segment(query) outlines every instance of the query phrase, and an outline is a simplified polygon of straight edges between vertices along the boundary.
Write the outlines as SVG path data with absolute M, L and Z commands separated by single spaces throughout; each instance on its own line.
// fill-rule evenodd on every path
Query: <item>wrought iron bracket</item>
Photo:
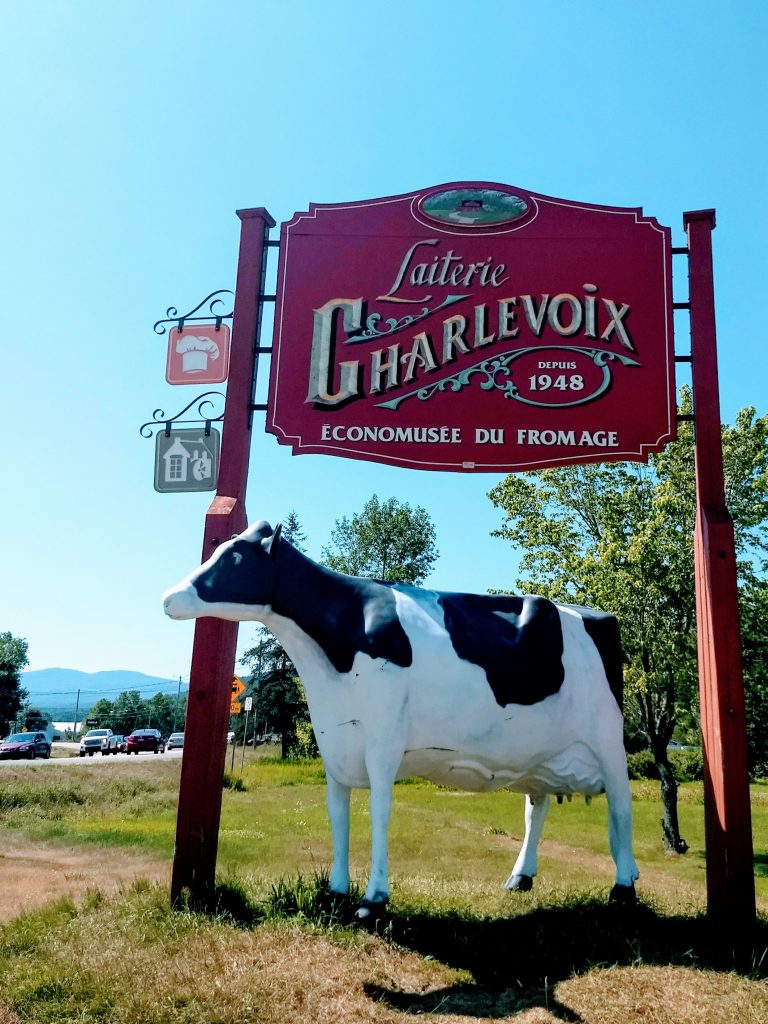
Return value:
M 140 433 L 141 437 L 149 438 L 153 437 L 153 430 L 157 428 L 164 428 L 166 437 L 170 435 L 172 424 L 204 424 L 206 437 L 210 435 L 212 423 L 223 421 L 224 415 L 223 411 L 218 416 L 207 415 L 207 407 L 215 408 L 212 398 L 219 398 L 223 401 L 225 396 L 221 392 L 210 391 L 198 396 L 174 416 L 168 417 L 164 410 L 158 408 L 153 411 L 153 418 L 140 426 Z M 184 415 L 196 405 L 197 418 L 183 419 Z
M 187 313 L 180 315 L 176 307 L 170 306 L 166 312 L 166 318 L 158 320 L 153 326 L 153 330 L 159 335 L 165 334 L 167 329 L 164 325 L 170 323 L 178 327 L 179 332 L 183 331 L 186 322 L 194 322 L 214 320 L 216 329 L 220 329 L 223 320 L 233 318 L 233 309 L 226 313 L 216 312 L 214 307 L 232 305 L 217 297 L 225 294 L 234 295 L 231 289 L 220 289 L 210 294 L 195 307 Z M 204 307 L 209 302 L 207 313 L 200 316 L 193 316 Z

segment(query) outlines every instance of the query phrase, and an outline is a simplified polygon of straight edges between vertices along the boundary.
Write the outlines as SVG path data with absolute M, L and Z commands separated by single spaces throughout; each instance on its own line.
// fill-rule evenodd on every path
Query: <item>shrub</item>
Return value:
M 319 752 L 315 736 L 311 724 L 308 720 L 298 719 L 295 724 L 295 731 L 293 739 L 289 749 L 289 757 L 299 759 L 311 759 L 319 756 Z
M 634 780 L 647 779 L 659 780 L 659 776 L 655 761 L 649 750 L 642 750 L 635 753 L 631 753 L 627 755 L 627 761 L 629 778 Z
M 226 770 L 223 779 L 223 788 L 239 792 L 243 792 L 247 791 L 247 787 L 242 777 Z
M 86 803 L 86 796 L 78 787 L 56 782 L 42 786 L 32 783 L 11 782 L 0 789 L 0 813 L 17 808 L 24 808 L 31 807 L 39 810 L 50 811 L 59 809 L 73 805 L 82 805 Z
M 681 782 L 702 781 L 704 774 L 703 753 L 701 748 L 670 751 L 670 759 L 676 779 Z
M 669 759 L 675 779 L 679 782 L 688 782 L 699 781 L 703 780 L 703 755 L 700 748 L 693 749 L 678 749 L 669 751 Z M 659 780 L 658 770 L 652 754 L 647 749 L 626 755 L 630 780 Z

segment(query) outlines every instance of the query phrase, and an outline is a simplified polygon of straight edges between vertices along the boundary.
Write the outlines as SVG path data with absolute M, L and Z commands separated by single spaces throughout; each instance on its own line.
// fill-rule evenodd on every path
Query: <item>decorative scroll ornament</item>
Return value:
M 567 346 L 547 345 L 547 349 L 557 349 L 572 353 L 577 352 L 592 359 L 594 365 L 602 369 L 602 378 L 596 389 L 569 401 L 552 401 L 544 402 L 522 396 L 513 380 L 510 364 L 523 355 L 541 352 L 541 347 L 511 350 L 483 360 L 452 375 L 430 384 L 416 388 L 405 394 L 385 402 L 377 403 L 379 407 L 395 410 L 406 400 L 415 397 L 422 401 L 427 401 L 439 392 L 458 392 L 470 384 L 474 378 L 480 377 L 480 388 L 487 391 L 496 389 L 502 391 L 504 396 L 529 405 L 547 408 L 563 408 L 583 405 L 596 399 L 611 386 L 611 369 L 608 363 L 618 360 L 625 366 L 640 366 L 640 363 L 622 354 L 609 351 Z
M 390 335 L 402 330 L 450 305 L 454 304 L 470 296 L 464 295 L 448 295 L 441 304 L 431 310 L 426 306 L 422 307 L 421 312 L 416 314 L 408 314 L 399 319 L 391 317 L 383 321 L 386 326 L 380 325 L 384 315 L 376 312 L 369 314 L 365 323 L 366 329 L 360 333 L 356 333 L 346 339 L 345 344 L 352 344 Z
M 235 294 L 229 289 L 220 289 L 210 294 L 195 307 L 186 314 L 179 315 L 178 310 L 172 306 L 167 309 L 165 319 L 158 320 L 153 326 L 153 330 L 159 335 L 165 334 L 167 329 L 164 325 L 170 323 L 178 327 L 179 331 L 183 330 L 186 322 L 194 322 L 214 320 L 218 329 L 224 319 L 231 319 L 233 315 L 233 309 L 226 313 L 215 310 L 219 306 L 225 308 L 232 303 L 225 303 L 223 299 L 217 297 L 225 294 L 230 295 Z M 209 302 L 207 313 L 200 316 L 193 315 L 203 308 Z
M 166 435 L 170 434 L 171 426 L 183 424 L 204 424 L 206 435 L 210 432 L 210 423 L 223 421 L 224 411 L 217 415 L 211 415 L 208 411 L 209 407 L 212 413 L 215 408 L 213 398 L 224 400 L 225 395 L 216 391 L 208 391 L 194 399 L 178 413 L 168 418 L 162 409 L 153 410 L 153 419 L 141 425 L 140 430 L 140 436 L 151 439 L 153 430 L 160 427 L 165 429 Z M 197 414 L 197 417 L 186 419 L 182 417 L 194 407 Z

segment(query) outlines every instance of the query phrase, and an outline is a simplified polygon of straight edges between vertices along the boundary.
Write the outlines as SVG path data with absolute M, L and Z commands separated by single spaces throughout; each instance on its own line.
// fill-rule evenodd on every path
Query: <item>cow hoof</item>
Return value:
M 384 916 L 386 911 L 387 900 L 375 901 L 363 899 L 358 906 L 355 912 L 355 918 L 356 922 L 370 928 L 374 928 L 377 922 L 381 920 Z
M 623 885 L 616 883 L 612 889 L 609 898 L 609 903 L 621 906 L 634 906 L 637 902 L 637 898 L 633 884 L 627 885 Z
M 532 890 L 533 884 L 533 880 L 532 876 L 521 874 L 513 875 L 505 885 L 505 888 L 511 891 L 526 892 Z

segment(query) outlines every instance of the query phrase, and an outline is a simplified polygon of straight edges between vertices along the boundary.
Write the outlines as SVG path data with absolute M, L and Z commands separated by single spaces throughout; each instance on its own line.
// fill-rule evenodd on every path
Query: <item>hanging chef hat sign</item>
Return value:
M 222 323 L 205 325 L 196 324 L 188 328 L 175 327 L 170 330 L 167 356 L 166 379 L 169 384 L 185 384 L 220 383 L 226 380 L 228 372 L 230 333 L 228 325 Z

